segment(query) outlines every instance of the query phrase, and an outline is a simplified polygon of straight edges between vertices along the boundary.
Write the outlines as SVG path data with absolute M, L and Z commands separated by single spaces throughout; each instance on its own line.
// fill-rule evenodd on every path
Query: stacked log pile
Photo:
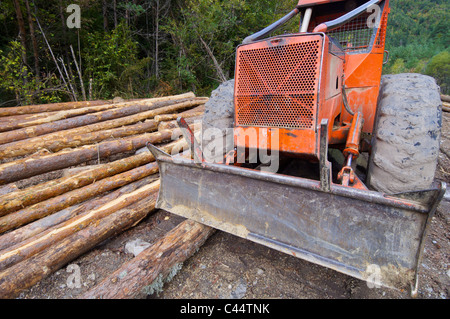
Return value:
M 12 298 L 102 242 L 136 225 L 154 210 L 159 187 L 158 166 L 149 151 L 135 152 L 149 143 L 159 145 L 165 152 L 174 153 L 187 149 L 187 145 L 181 137 L 181 132 L 172 122 L 181 114 L 192 123 L 201 117 L 207 98 L 200 98 L 191 93 L 152 99 L 142 99 L 115 104 L 103 101 L 49 104 L 0 109 L 0 298 Z M 155 269 L 146 281 L 166 272 L 174 262 L 181 262 L 192 254 L 213 231 L 209 228 L 187 220 L 146 251 L 148 267 Z M 128 282 L 144 282 L 138 273 L 133 279 L 127 278 Z M 158 258 L 164 250 L 168 253 L 165 261 Z M 85 297 L 99 296 L 92 292 Z M 129 294 L 114 297 L 133 297 Z
M 441 93 L 441 99 L 443 104 L 442 107 L 443 111 L 448 112 L 450 112 L 450 96 L 448 95 L 442 95 Z

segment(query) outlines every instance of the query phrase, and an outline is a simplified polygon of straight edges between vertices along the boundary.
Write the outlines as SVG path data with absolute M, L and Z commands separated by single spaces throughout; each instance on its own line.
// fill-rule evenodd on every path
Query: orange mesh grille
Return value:
M 243 126 L 263 126 L 285 128 L 313 128 L 316 103 L 322 38 L 317 36 L 302 37 L 284 39 L 284 44 L 270 46 L 270 42 L 264 42 L 239 48 L 237 58 L 236 93 L 236 124 Z
M 370 48 L 372 41 L 372 37 L 377 30 L 368 26 L 368 22 L 370 15 L 369 13 L 364 13 L 359 16 L 354 18 L 343 25 L 335 29 L 326 32 L 327 35 L 337 40 L 341 45 L 346 52 L 353 53 L 359 53 L 368 52 Z
M 385 10 L 382 16 L 382 18 L 380 22 L 380 28 L 378 37 L 376 43 L 376 48 L 384 48 L 385 42 L 386 32 L 388 16 L 389 11 Z

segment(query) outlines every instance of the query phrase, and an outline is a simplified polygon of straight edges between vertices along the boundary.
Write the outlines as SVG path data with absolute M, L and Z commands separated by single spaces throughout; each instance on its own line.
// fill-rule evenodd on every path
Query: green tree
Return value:
M 425 73 L 435 78 L 440 86 L 442 94 L 450 94 L 450 51 L 443 51 L 433 57 L 427 65 L 425 69 Z
M 100 31 L 88 34 L 83 56 L 85 61 L 85 69 L 86 77 L 93 79 L 93 94 L 94 98 L 110 98 L 117 94 L 126 96 L 133 96 L 133 84 L 139 81 L 139 75 L 142 75 L 142 70 L 149 59 L 138 59 L 138 43 L 133 38 L 129 28 L 123 20 L 116 28 L 109 32 Z
M 177 15 L 172 17 L 162 29 L 171 35 L 175 46 L 169 50 L 170 54 L 165 61 L 165 67 L 166 71 L 163 75 L 169 82 L 176 83 L 177 89 L 182 90 L 187 88 L 197 91 L 201 94 L 208 94 L 220 82 L 234 77 L 235 50 L 245 37 L 260 30 L 278 19 L 282 16 L 291 11 L 294 5 L 292 1 L 248 0 L 187 0 L 184 4 Z M 280 30 L 281 34 L 286 30 Z
M 59 91 L 63 91 L 58 85 L 55 77 L 51 75 L 42 80 L 34 76 L 27 65 L 25 65 L 22 59 L 25 50 L 20 42 L 16 41 L 11 41 L 5 52 L 0 49 L 0 88 L 13 93 L 17 103 L 17 105 L 24 105 L 36 103 L 42 103 L 59 102 L 60 100 L 57 93 Z

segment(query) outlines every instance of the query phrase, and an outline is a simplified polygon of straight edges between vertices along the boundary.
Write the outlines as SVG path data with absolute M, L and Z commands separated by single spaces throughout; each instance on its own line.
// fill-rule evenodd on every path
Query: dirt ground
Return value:
M 169 299 L 175 298 L 248 299 L 353 299 L 410 299 L 409 291 L 400 291 L 383 288 L 369 288 L 366 282 L 348 276 L 222 232 L 215 232 L 200 249 L 196 254 L 186 261 L 172 280 L 156 287 L 149 295 L 143 294 L 138 298 Z M 114 271 L 134 255 L 125 251 L 125 244 L 136 239 L 140 239 L 150 244 L 184 219 L 160 210 L 151 215 L 134 228 L 103 243 L 26 291 L 21 293 L 19 299 L 55 299 L 76 298 Z M 443 201 L 432 221 L 430 232 L 426 240 L 425 251 L 419 274 L 419 299 L 448 299 L 450 286 L 450 217 L 450 202 Z M 450 114 L 444 112 L 441 151 L 436 179 L 450 183 Z

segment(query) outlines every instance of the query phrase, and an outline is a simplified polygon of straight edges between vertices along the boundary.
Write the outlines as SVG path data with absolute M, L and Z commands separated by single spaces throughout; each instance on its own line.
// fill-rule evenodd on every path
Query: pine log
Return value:
M 119 188 L 117 190 L 104 194 L 86 201 L 80 204 L 74 205 L 38 220 L 27 225 L 6 233 L 0 236 L 0 251 L 21 243 L 30 238 L 39 234 L 48 229 L 57 225 L 78 215 L 83 212 L 92 210 L 113 200 L 122 195 L 133 191 L 138 188 L 155 181 L 155 175 L 150 176 L 142 179 Z
M 103 241 L 122 232 L 127 229 L 134 226 L 149 214 L 154 209 L 157 196 L 157 191 L 142 200 L 101 219 L 96 223 L 65 238 L 39 253 L 12 266 L 0 273 L 0 298 L 16 298 L 21 291 L 32 286 L 82 254 L 88 251 Z
M 95 209 L 86 211 L 73 218 L 66 221 L 56 226 L 52 227 L 25 241 L 0 252 L 0 271 L 1 271 L 12 265 L 32 256 L 49 247 L 53 244 L 83 229 L 116 211 L 126 207 L 158 192 L 160 184 L 159 180 L 150 184 L 142 186 L 134 191 L 123 195 Z
M 24 122 L 32 121 L 44 118 L 52 114 L 58 112 L 48 112 L 50 113 L 45 113 L 29 114 L 10 116 L 4 117 L 0 117 L 0 132 L 16 129 L 21 127 L 19 125 Z
M 177 119 L 177 118 L 181 116 L 185 118 L 200 117 L 205 113 L 202 111 L 197 111 L 199 112 L 195 112 L 186 114 L 181 113 L 173 114 L 164 114 L 155 116 L 154 120 L 158 122 L 172 121 Z
M 61 195 L 33 205 L 7 215 L 0 217 L 0 233 L 16 228 L 49 215 L 53 213 L 91 198 L 110 190 L 117 188 L 158 172 L 158 166 L 156 162 L 152 162 L 123 173 L 106 178 L 84 187 L 65 193 Z
M 47 112 L 73 109 L 91 106 L 102 105 L 110 103 L 110 101 L 95 100 L 97 101 L 68 102 L 58 103 L 54 103 L 35 105 L 31 105 L 15 107 L 6 107 L 0 108 L 0 117 L 11 116 L 23 114 L 29 114 Z
M 106 104 L 99 106 L 82 108 L 70 110 L 50 112 L 33 114 L 28 114 L 12 116 L 0 118 L 0 132 L 10 131 L 31 126 L 39 125 L 73 117 L 106 110 L 116 108 L 118 107 L 114 104 Z
M 42 135 L 73 128 L 122 117 L 160 108 L 169 105 L 174 104 L 174 101 L 167 101 L 163 102 L 159 102 L 139 104 L 135 104 L 123 107 L 94 113 L 61 120 L 50 123 L 47 123 L 6 132 L 0 133 L 0 144 L 4 144 Z M 204 101 L 203 99 L 191 98 L 190 101 Z M 176 101 L 184 102 L 187 99 L 180 99 Z
M 450 96 L 448 95 L 441 94 L 440 97 L 441 95 L 441 100 L 444 102 L 450 102 Z
M 31 126 L 57 121 L 59 120 L 77 116 L 106 110 L 116 108 L 120 108 L 133 105 L 142 104 L 146 104 L 190 98 L 195 98 L 194 94 L 192 92 L 184 94 L 148 99 L 140 99 L 130 102 L 112 103 L 96 106 L 90 106 L 81 108 L 51 112 L 32 114 L 19 115 L 0 118 L 0 132 Z
M 119 138 L 151 132 L 158 129 L 158 123 L 153 120 L 147 120 L 145 122 L 118 128 L 77 135 L 72 135 L 65 139 L 56 139 L 53 141 L 48 143 L 44 146 L 46 150 L 53 152 L 59 151 L 65 148 L 72 148 L 103 141 L 112 138 Z M 23 147 L 17 148 L 17 143 L 11 143 L 0 145 L 0 158 L 12 158 L 32 154 L 42 148 L 42 143 L 30 143 L 25 140 L 21 140 L 26 143 L 21 143 Z
M 214 229 L 191 220 L 185 220 L 158 240 L 151 246 L 146 249 L 133 259 L 123 265 L 117 270 L 97 285 L 79 297 L 81 299 L 120 299 L 133 298 L 146 291 L 146 287 L 148 287 L 160 277 L 165 278 L 170 272 L 175 265 L 182 263 L 195 253 L 213 233 Z
M 30 126 L 36 125 L 58 120 L 100 111 L 127 106 L 135 104 L 150 103 L 166 101 L 183 98 L 195 98 L 195 94 L 189 93 L 188 94 L 178 95 L 160 98 L 146 99 L 138 99 L 131 102 L 116 103 L 112 103 L 96 106 L 92 106 L 74 109 L 30 114 L 23 114 L 10 116 L 0 117 L 0 132 Z
M 82 187 L 111 176 L 127 171 L 154 161 L 153 155 L 149 152 L 145 152 L 112 162 L 104 164 L 91 170 L 85 170 L 71 176 L 67 176 L 23 189 L 15 191 L 14 194 L 7 194 L 0 196 L 0 217 L 20 209 L 40 202 L 78 188 Z M 175 154 L 187 148 L 187 143 L 183 138 L 168 144 L 161 148 L 164 152 Z
M 42 156 L 35 158 L 26 158 L 0 165 L 0 185 L 20 180 L 26 178 L 44 173 L 77 165 L 94 159 L 107 157 L 114 154 L 136 150 L 144 146 L 148 143 L 156 144 L 171 140 L 172 136 L 179 135 L 179 129 L 147 133 L 141 135 L 129 137 L 123 139 L 103 142 L 95 145 L 88 145 L 75 149 L 65 150 L 52 154 Z
M 164 122 L 172 121 L 170 122 L 172 123 L 176 123 L 176 120 L 180 117 L 182 117 L 186 119 L 191 118 L 201 119 L 204 114 L 205 108 L 204 104 L 202 104 L 192 109 L 184 111 L 179 113 L 171 114 L 163 114 L 155 116 L 154 119 L 155 121 L 160 122 L 158 129 L 158 130 L 165 129 L 160 125 Z M 168 126 L 174 127 L 178 127 L 178 125 L 174 126 L 171 124 Z
M 78 139 L 80 135 L 98 131 L 110 129 L 135 123 L 144 120 L 153 118 L 157 115 L 174 112 L 183 109 L 199 105 L 205 102 L 205 99 L 198 99 L 190 101 L 179 103 L 149 111 L 148 111 L 125 117 L 84 126 L 76 128 L 52 133 L 36 137 L 0 145 L 0 152 L 5 158 L 9 158 L 29 154 L 41 148 L 51 150 L 61 149 L 65 145 L 69 145 Z
M 178 124 L 176 120 L 171 120 L 173 121 L 168 121 L 160 122 L 158 125 L 157 130 L 160 131 L 178 128 Z M 186 121 L 186 123 L 190 125 L 197 122 L 201 122 L 202 121 L 202 117 L 200 116 L 196 116 L 198 117 L 185 117 Z
M 16 107 L 8 107 L 0 108 L 0 117 L 11 116 L 23 114 L 30 114 L 48 112 L 81 108 L 98 105 L 111 104 L 112 100 L 98 100 L 94 101 L 69 102 L 57 103 L 51 103 L 47 104 L 31 105 Z M 124 103 L 132 103 L 137 100 L 132 100 Z M 195 95 L 191 92 L 185 94 Z M 169 96 L 164 98 L 170 98 Z M 156 99 L 161 99 L 160 97 Z
M 450 103 L 444 102 L 443 103 L 442 107 L 443 111 L 448 112 L 450 112 Z

